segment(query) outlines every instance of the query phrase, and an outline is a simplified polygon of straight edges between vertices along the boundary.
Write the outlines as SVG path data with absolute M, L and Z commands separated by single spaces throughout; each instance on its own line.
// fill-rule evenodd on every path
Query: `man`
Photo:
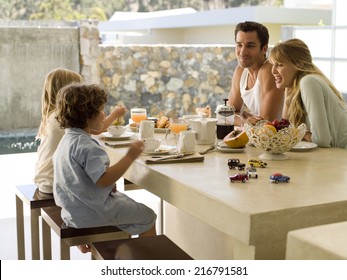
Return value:
M 254 22 L 247 21 L 237 24 L 235 31 L 235 38 L 236 46 L 235 51 L 238 61 L 238 65 L 235 70 L 233 75 L 230 93 L 228 99 L 229 104 L 235 107 L 236 113 L 240 113 L 244 119 L 253 123 L 261 119 L 272 121 L 277 118 L 281 118 L 284 96 L 284 90 L 278 89 L 276 87 L 274 78 L 271 72 L 272 66 L 266 58 L 268 47 L 269 34 L 267 28 L 261 24 Z M 235 124 L 240 125 L 238 118 L 235 118 Z

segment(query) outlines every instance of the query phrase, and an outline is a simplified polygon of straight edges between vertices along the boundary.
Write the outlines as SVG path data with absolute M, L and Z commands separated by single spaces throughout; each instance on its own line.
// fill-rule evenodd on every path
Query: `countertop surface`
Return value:
M 229 158 L 237 158 L 247 165 L 249 159 L 256 159 L 264 152 L 248 144 L 243 152 L 237 153 L 224 153 L 216 150 L 206 154 L 203 162 L 166 164 L 146 164 L 142 157 L 138 158 L 125 174 L 125 178 L 157 195 L 166 201 L 223 232 L 228 234 L 247 244 L 257 246 L 267 244 L 270 237 L 275 243 L 277 238 L 282 248 L 288 231 L 294 229 L 340 221 L 347 220 L 347 173 L 344 169 L 347 164 L 347 150 L 336 148 L 320 148 L 284 153 L 290 158 L 280 161 L 267 161 L 267 168 L 257 168 L 258 179 L 250 178 L 246 183 L 238 182 L 230 183 L 229 175 L 246 172 L 230 169 L 227 164 Z M 127 147 L 115 148 L 105 147 L 113 162 L 119 160 L 127 152 Z M 270 175 L 278 172 L 290 177 L 290 183 L 271 183 L 269 179 Z M 197 145 L 195 150 L 200 151 L 208 146 Z M 264 258 L 265 250 L 262 254 L 258 249 L 259 258 Z M 279 258 L 284 258 L 283 247 Z M 163 138 L 161 134 L 155 136 Z M 274 254 L 271 258 L 277 258 Z

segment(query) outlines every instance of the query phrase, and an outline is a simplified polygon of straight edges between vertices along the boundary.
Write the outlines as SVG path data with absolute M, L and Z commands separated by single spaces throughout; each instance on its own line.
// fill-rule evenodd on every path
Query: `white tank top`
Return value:
M 242 111 L 246 110 L 255 115 L 259 116 L 260 114 L 260 93 L 261 87 L 259 81 L 257 77 L 255 84 L 251 89 L 246 89 L 247 87 L 247 82 L 249 74 L 249 69 L 245 68 L 242 73 L 240 81 L 240 92 L 244 103 L 244 107 L 246 107 L 247 108 L 242 108 Z

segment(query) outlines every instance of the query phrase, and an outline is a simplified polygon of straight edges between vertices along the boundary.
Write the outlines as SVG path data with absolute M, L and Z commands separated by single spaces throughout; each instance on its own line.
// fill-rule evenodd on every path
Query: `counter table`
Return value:
M 343 221 L 347 221 L 347 172 L 345 168 L 347 164 L 347 150 L 336 148 L 316 148 L 308 151 L 296 152 L 287 152 L 289 159 L 281 161 L 267 161 L 267 168 L 257 168 L 259 179 L 251 178 L 246 183 L 238 182 L 230 183 L 229 176 L 240 171 L 228 169 L 227 161 L 231 158 L 239 158 L 242 163 L 247 163 L 249 159 L 257 159 L 262 151 L 252 146 L 247 146 L 243 153 L 223 153 L 216 151 L 206 154 L 203 162 L 189 163 L 159 164 L 146 164 L 141 156 L 134 162 L 125 174 L 125 178 L 156 195 L 172 205 L 223 233 L 230 236 L 248 252 L 247 258 L 244 254 L 235 254 L 235 258 L 266 259 L 285 259 L 287 233 L 292 230 Z M 126 154 L 127 147 L 117 148 L 111 148 L 104 145 L 104 141 L 98 139 L 109 155 L 113 164 Z M 280 172 L 291 177 L 290 182 L 274 184 L 269 181 L 270 174 Z M 197 146 L 197 150 L 203 150 L 203 146 Z

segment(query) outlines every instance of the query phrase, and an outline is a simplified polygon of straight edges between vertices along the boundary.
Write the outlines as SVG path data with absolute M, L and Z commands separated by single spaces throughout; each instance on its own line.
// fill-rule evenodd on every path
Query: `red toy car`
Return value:
M 230 181 L 233 183 L 235 181 L 242 181 L 242 183 L 245 183 L 247 179 L 248 181 L 249 179 L 249 178 L 247 174 L 241 173 L 240 173 L 233 175 L 229 176 Z

